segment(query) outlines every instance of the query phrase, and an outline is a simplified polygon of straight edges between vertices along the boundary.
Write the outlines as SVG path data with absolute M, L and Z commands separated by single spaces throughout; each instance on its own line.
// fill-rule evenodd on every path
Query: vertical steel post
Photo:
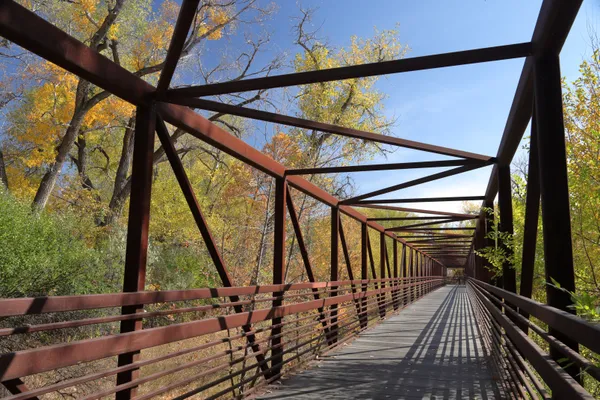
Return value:
M 485 281 L 480 257 L 476 255 L 475 251 L 479 250 L 481 247 L 481 230 L 478 223 L 478 226 L 474 236 L 472 247 L 472 253 L 475 265 L 475 274 L 474 278 L 476 279 Z
M 570 209 L 569 199 L 564 126 L 562 104 L 560 65 L 558 54 L 550 52 L 536 54 L 534 61 L 534 86 L 538 152 L 539 162 L 545 262 L 547 299 L 549 305 L 567 312 L 574 312 L 570 307 L 573 303 L 569 294 L 551 285 L 554 280 L 565 290 L 575 292 L 575 287 L 571 232 Z M 550 329 L 549 333 L 578 352 L 578 344 L 556 330 Z M 579 368 L 571 365 L 567 370 L 575 379 L 579 379 Z M 562 355 L 551 347 L 551 356 L 556 360 L 561 359 Z
M 415 286 L 412 286 L 415 282 L 414 257 L 414 250 L 411 248 L 409 248 L 410 252 L 410 279 L 411 285 L 410 289 L 409 302 L 412 302 L 414 299 L 415 290 Z
M 419 253 L 415 249 L 414 254 L 414 260 L 415 276 L 416 280 L 415 293 L 415 300 L 419 298 L 420 296 L 420 287 L 421 289 L 420 283 L 421 281 L 419 263 Z
M 368 256 L 367 251 L 368 229 L 366 223 L 361 223 L 361 280 L 365 281 L 369 279 L 368 278 L 368 262 L 367 258 Z M 367 318 L 367 298 L 363 296 L 361 303 L 362 304 L 361 311 L 361 315 L 360 322 L 361 328 L 366 329 L 368 321 Z M 368 290 L 368 284 L 365 282 L 361 285 L 363 293 Z
M 534 111 L 532 119 L 527 182 L 525 219 L 524 224 L 521 280 L 520 291 L 520 295 L 531 298 L 532 294 L 538 225 L 539 217 L 540 194 L 539 177 L 539 169 L 536 116 Z M 521 314 L 528 318 L 529 314 L 521 310 Z
M 415 252 L 416 260 L 416 274 L 419 280 L 417 296 L 417 298 L 419 298 L 423 296 L 423 269 L 422 264 L 421 253 L 417 251 Z
M 426 259 L 427 271 L 427 275 L 430 279 L 432 275 L 432 268 L 431 261 L 427 256 Z M 430 283 L 429 285 L 429 289 L 431 292 L 433 283 Z
M 331 207 L 331 259 L 330 281 L 334 282 L 339 280 L 339 230 L 340 212 L 338 207 Z M 330 327 L 331 343 L 337 343 L 338 331 L 337 314 L 338 316 L 338 308 L 337 304 L 333 304 L 330 309 L 331 323 Z M 331 296 L 337 296 L 337 286 L 331 286 Z
M 427 279 L 426 278 L 427 275 L 426 271 L 426 261 L 425 256 L 421 253 L 420 252 L 421 264 L 421 271 L 423 282 L 426 282 Z M 427 284 L 424 283 L 423 286 L 423 290 L 422 295 L 426 294 L 428 290 L 428 288 Z
M 408 293 L 407 292 L 406 286 L 408 283 L 408 267 L 406 250 L 406 246 L 404 243 L 402 246 L 401 260 L 402 288 L 401 296 L 402 298 L 402 306 L 406 305 Z
M 485 219 L 485 233 L 483 239 L 483 247 L 495 247 L 495 243 L 494 239 L 488 236 L 493 232 L 494 219 L 493 221 L 494 215 L 487 215 Z M 488 279 L 494 285 L 498 286 L 500 281 L 493 272 L 492 266 L 489 261 L 483 260 L 484 265 L 486 266 Z M 483 207 L 490 210 L 494 210 L 494 206 L 493 201 L 484 201 Z
M 283 284 L 285 273 L 285 253 L 286 231 L 285 227 L 286 217 L 286 209 L 287 183 L 285 178 L 276 178 L 275 190 L 274 233 L 273 266 L 273 284 Z M 281 336 L 282 332 L 281 324 L 283 319 L 279 317 L 272 319 L 272 326 L 278 326 L 271 329 L 271 376 L 275 376 L 281 372 L 283 360 L 283 341 Z M 282 305 L 284 292 L 277 292 L 273 294 L 276 298 L 272 303 L 272 307 L 278 307 Z
M 498 176 L 499 188 L 498 199 L 500 215 L 500 220 L 499 231 L 512 238 L 513 234 L 513 222 L 512 199 L 510 165 L 498 165 Z M 508 260 L 503 263 L 503 288 L 511 292 L 516 293 L 516 276 L 515 269 Z M 501 243 L 508 257 L 512 259 L 512 248 L 503 243 Z
M 399 306 L 399 293 L 397 288 L 399 284 L 399 280 L 398 257 L 398 242 L 395 238 L 393 241 L 393 271 L 394 285 L 396 288 L 393 293 L 394 301 L 394 310 L 398 310 Z
M 385 279 L 386 275 L 385 261 L 386 257 L 386 252 L 385 233 L 380 231 L 380 274 L 381 282 L 380 287 L 383 291 L 386 286 L 384 279 Z M 386 314 L 386 292 L 383 292 L 381 298 L 382 299 L 380 307 L 380 312 L 384 317 Z
M 151 192 L 153 169 L 153 157 L 156 119 L 156 109 L 154 103 L 150 105 L 138 106 L 136 110 L 136 121 L 134 139 L 134 150 L 132 164 L 132 176 L 131 180 L 132 188 L 130 200 L 127 236 L 126 256 L 124 273 L 123 292 L 130 292 L 143 291 L 145 287 L 150 212 Z M 117 374 L 117 385 L 125 384 L 137 378 L 140 370 L 134 369 Z M 137 320 L 121 321 L 120 332 L 124 333 L 142 329 L 142 319 Z M 120 354 L 118 358 L 118 366 L 123 366 L 139 360 L 140 351 Z M 137 394 L 137 386 L 119 391 L 115 394 L 116 400 L 129 399 Z M 143 305 L 122 306 L 122 314 L 133 314 L 143 311 Z

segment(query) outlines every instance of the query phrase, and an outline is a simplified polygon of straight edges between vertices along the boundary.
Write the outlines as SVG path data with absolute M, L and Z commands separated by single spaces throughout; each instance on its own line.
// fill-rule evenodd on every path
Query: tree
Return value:
M 568 167 L 569 171 L 569 187 L 571 206 L 574 260 L 578 288 L 592 294 L 600 300 L 599 270 L 600 264 L 600 215 L 600 148 L 600 49 L 596 45 L 591 57 L 580 65 L 580 76 L 569 86 L 565 81 L 563 98 L 564 108 Z
M 125 1 L 121 0 L 108 1 L 90 0 L 79 2 L 56 1 L 29 1 L 26 5 L 85 43 L 141 77 L 154 81 L 164 66 L 164 60 L 179 6 L 173 1 L 164 1 L 158 10 L 153 10 L 150 0 Z M 114 103 L 102 110 L 95 108 L 110 97 L 109 93 L 98 89 L 85 80 L 71 77 L 42 63 L 41 72 L 44 83 L 40 88 L 31 92 L 30 102 L 45 101 L 39 97 L 50 96 L 50 101 L 56 97 L 61 101 L 62 115 L 50 115 L 54 129 L 45 130 L 35 135 L 48 134 L 44 143 L 42 162 L 38 165 L 39 185 L 33 199 L 33 208 L 40 210 L 45 208 L 65 163 L 71 160 L 77 169 L 83 187 L 92 190 L 96 188 L 89 174 L 91 153 L 96 153 L 107 159 L 109 155 L 95 144 L 88 143 L 90 134 L 99 130 L 99 122 L 90 126 L 90 121 L 94 121 L 108 109 L 119 112 L 121 127 L 127 128 L 132 111 L 130 106 L 114 107 Z M 272 10 L 272 6 L 260 7 L 257 0 L 221 1 L 204 1 L 197 10 L 196 18 L 181 55 L 183 65 L 194 55 L 199 56 L 199 45 L 208 40 L 218 40 L 232 33 L 237 23 L 260 23 Z M 129 152 L 127 148 L 122 154 L 127 162 Z M 131 140 L 124 140 L 126 147 L 130 144 Z M 95 116 L 88 116 L 93 111 L 98 111 Z

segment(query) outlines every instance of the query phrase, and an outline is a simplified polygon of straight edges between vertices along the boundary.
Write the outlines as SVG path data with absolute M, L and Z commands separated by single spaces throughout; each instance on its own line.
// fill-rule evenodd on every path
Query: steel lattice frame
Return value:
M 361 223 L 361 280 L 368 279 L 369 255 L 373 276 L 377 277 L 367 232 L 369 228 L 380 233 L 379 291 L 386 290 L 385 279 L 413 277 L 445 276 L 447 268 L 465 267 L 468 276 L 489 283 L 491 276 L 483 261 L 473 251 L 486 246 L 490 224 L 484 212 L 474 215 L 415 209 L 386 205 L 417 202 L 483 200 L 483 207 L 491 207 L 497 194 L 501 211 L 500 230 L 512 233 L 510 164 L 527 125 L 533 116 L 526 212 L 521 295 L 531 297 L 534 254 L 539 206 L 541 197 L 546 272 L 568 290 L 575 290 L 571 242 L 569 207 L 561 100 L 559 54 L 581 4 L 580 0 L 544 0 L 531 42 L 370 64 L 173 89 L 168 88 L 200 0 L 184 0 L 158 84 L 154 87 L 11 0 L 0 1 L 0 35 L 134 105 L 137 109 L 124 287 L 123 292 L 139 293 L 144 290 L 150 205 L 153 146 L 156 132 L 164 149 L 225 288 L 234 286 L 204 218 L 184 169 L 169 137 L 165 121 L 274 178 L 276 182 L 273 285 L 284 285 L 286 212 L 293 225 L 309 280 L 315 281 L 289 188 L 294 188 L 331 207 L 331 282 L 339 281 L 339 241 L 345 256 L 349 260 L 340 215 L 344 214 Z M 213 95 L 290 86 L 503 60 L 526 58 L 497 155 L 492 157 L 264 111 L 235 106 L 199 98 Z M 288 169 L 199 115 L 189 107 L 323 132 L 455 157 L 451 160 L 377 165 L 301 169 Z M 445 171 L 340 201 L 302 177 L 306 174 L 391 170 L 432 167 L 455 167 Z M 485 195 L 429 198 L 408 198 L 377 200 L 372 197 L 487 166 L 494 165 Z M 273 318 L 271 370 L 250 333 L 247 338 L 265 375 L 275 378 L 280 372 L 283 354 L 281 342 L 281 316 Z M 354 207 L 424 213 L 425 217 L 367 218 Z M 435 224 L 477 219 L 473 235 L 449 233 L 451 229 L 430 227 Z M 548 287 L 548 305 L 567 311 L 571 301 L 567 293 Z M 502 278 L 492 282 L 510 292 L 516 292 L 515 270 L 505 264 Z M 337 306 L 332 303 L 327 342 L 337 342 Z M 385 229 L 378 221 L 409 220 L 417 221 L 409 226 Z M 121 322 L 121 333 L 140 331 L 140 319 Z M 119 354 L 119 367 L 137 361 L 138 351 Z M 551 327 L 550 333 L 575 350 L 578 343 Z M 118 373 L 117 383 L 123 384 L 135 379 L 137 369 Z M 16 393 L 26 390 L 17 377 L 3 383 Z M 135 314 L 143 303 L 123 305 L 123 315 Z M 117 392 L 117 398 L 129 398 L 136 393 L 134 387 Z M 393 242 L 393 261 L 387 260 L 386 237 Z M 273 300 L 273 308 L 282 308 L 281 300 Z M 251 332 L 250 324 L 241 324 L 245 332 Z M 235 303 L 238 295 L 232 294 L 229 299 Z M 356 303 L 357 311 L 363 305 L 361 300 Z M 554 359 L 561 356 L 553 351 Z

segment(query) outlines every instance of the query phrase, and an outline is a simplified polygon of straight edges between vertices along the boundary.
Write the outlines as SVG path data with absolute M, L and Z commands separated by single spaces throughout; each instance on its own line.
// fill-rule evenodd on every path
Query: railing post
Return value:
M 285 178 L 276 178 L 275 191 L 274 233 L 273 266 L 273 284 L 283 284 L 285 273 L 285 251 L 286 231 L 285 227 L 286 213 L 286 207 L 287 185 Z M 275 376 L 281 372 L 283 359 L 283 341 L 281 336 L 282 330 L 281 326 L 277 326 L 282 323 L 282 318 L 278 317 L 272 319 L 272 326 L 276 326 L 271 329 L 271 371 L 270 376 Z M 271 303 L 274 308 L 282 305 L 284 292 L 277 292 L 273 294 L 276 299 Z
M 339 281 L 339 229 L 340 213 L 338 207 L 331 207 L 331 243 L 330 282 Z M 337 322 L 338 308 L 337 304 L 332 304 L 330 308 L 330 338 L 331 343 L 337 343 L 338 333 L 338 326 Z M 332 286 L 330 294 L 332 297 L 337 296 L 337 286 Z
M 153 169 L 153 158 L 156 116 L 155 103 L 150 105 L 138 106 L 136 110 L 136 119 L 131 181 L 132 187 L 129 210 L 126 253 L 123 287 L 123 292 L 130 292 L 143 291 L 145 287 L 150 212 L 151 192 Z M 121 321 L 120 332 L 123 333 L 141 330 L 143 324 L 141 319 L 135 320 Z M 117 385 L 125 384 L 137 378 L 139 374 L 138 368 L 117 374 Z M 123 366 L 139 360 L 140 351 L 125 353 L 118 355 L 118 366 Z M 137 391 L 137 386 L 119 391 L 114 395 L 117 400 L 128 399 L 135 396 Z M 122 307 L 122 314 L 131 314 L 141 312 L 144 307 L 140 305 Z
M 415 250 L 414 253 L 414 257 L 415 279 L 415 284 L 416 282 L 415 291 L 415 295 L 414 299 L 416 300 L 420 298 L 420 294 L 421 288 L 420 284 L 421 280 L 420 278 L 419 261 L 419 254 L 417 250 Z
M 427 256 L 426 259 L 427 271 L 427 275 L 430 279 L 432 275 L 432 271 L 431 258 L 430 260 Z M 434 284 L 430 283 L 429 284 L 429 291 L 433 290 L 432 285 Z
M 534 88 L 540 180 L 540 188 L 542 211 L 547 300 L 549 305 L 567 312 L 575 312 L 569 307 L 573 304 L 570 294 L 551 285 L 554 279 L 565 290 L 575 292 L 575 287 L 571 232 L 571 228 L 565 138 L 563 115 L 559 55 L 553 52 L 545 52 L 534 57 Z M 578 344 L 554 329 L 550 329 L 549 333 L 578 352 Z M 565 369 L 576 379 L 580 379 L 579 368 L 572 366 Z M 563 356 L 551 347 L 551 356 L 557 361 Z
M 417 273 L 416 274 L 418 278 L 418 284 L 417 286 L 418 290 L 417 294 L 417 298 L 419 298 L 423 296 L 423 272 L 421 254 L 421 253 L 417 251 L 415 252 L 416 260 L 416 269 Z
M 361 280 L 365 281 L 368 280 L 368 268 L 367 239 L 368 231 L 367 224 L 363 222 L 361 225 Z M 363 297 L 361 301 L 361 313 L 360 324 L 362 329 L 366 328 L 368 323 L 367 304 L 367 298 Z M 366 282 L 361 285 L 363 293 L 364 292 L 368 291 L 368 285 Z
M 393 302 L 394 306 L 394 310 L 398 310 L 399 306 L 399 293 L 397 288 L 399 284 L 399 280 L 398 259 L 398 243 L 395 238 L 393 241 L 393 271 L 394 285 L 396 289 L 394 290 L 393 295 L 394 300 Z
M 386 285 L 384 280 L 386 276 L 386 272 L 385 263 L 386 252 L 385 233 L 381 231 L 380 236 L 380 276 L 381 282 L 380 287 L 383 291 L 385 289 Z M 381 296 L 380 314 L 382 315 L 382 319 L 386 314 L 386 294 L 384 291 Z
M 425 261 L 426 261 L 424 256 L 421 252 L 420 254 L 421 262 L 421 268 L 422 282 L 425 282 L 426 280 L 426 266 Z M 424 283 L 423 285 L 422 296 L 426 294 L 427 292 L 427 284 Z
M 406 251 L 406 246 L 404 243 L 402 246 L 401 261 L 401 265 L 402 285 L 403 285 L 401 294 L 402 300 L 402 306 L 404 307 L 407 303 L 407 298 L 408 294 L 406 286 L 408 283 L 408 266 L 406 256 L 407 258 Z
M 429 276 L 427 265 L 427 259 L 425 256 L 425 254 L 421 254 L 421 258 L 423 261 L 423 275 L 424 281 L 428 281 L 430 279 L 426 278 Z M 429 293 L 429 283 L 426 283 L 425 286 L 425 294 Z
M 409 302 L 413 302 L 414 301 L 415 293 L 415 286 L 412 286 L 415 282 L 414 257 L 414 249 L 410 248 L 410 283 L 411 281 L 410 293 Z
M 512 238 L 513 232 L 512 190 L 511 185 L 510 165 L 498 165 L 498 176 L 499 190 L 498 199 L 500 214 L 500 224 L 499 228 L 500 232 L 507 234 Z M 514 267 L 508 260 L 503 263 L 503 288 L 511 292 L 516 293 L 516 273 Z M 502 243 L 502 246 L 506 252 L 508 258 L 512 258 L 512 248 Z

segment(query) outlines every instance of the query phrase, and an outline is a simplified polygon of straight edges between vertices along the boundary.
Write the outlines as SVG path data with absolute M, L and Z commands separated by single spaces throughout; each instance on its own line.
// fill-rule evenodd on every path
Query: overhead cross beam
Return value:
M 443 220 L 449 218 L 446 216 L 437 216 L 435 217 L 380 217 L 368 218 L 369 221 L 403 221 L 430 220 Z M 479 217 L 475 215 L 470 217 L 454 217 L 458 221 L 473 219 L 477 219 Z
M 163 69 L 160 76 L 156 91 L 160 94 L 164 93 L 168 88 L 170 84 L 180 57 L 190 28 L 195 18 L 199 0 L 183 0 L 178 16 L 167 54 Z
M 363 172 L 376 171 L 414 169 L 423 168 L 437 168 L 477 164 L 481 161 L 472 159 L 460 159 L 456 160 L 450 160 L 430 161 L 416 162 L 394 163 L 378 164 L 362 165 L 346 166 L 326 167 L 308 168 L 292 169 L 287 171 L 287 175 L 298 175 L 321 174 L 340 173 Z
M 493 163 L 494 159 L 480 164 L 463 166 L 446 171 L 420 178 L 382 189 L 374 191 L 350 198 L 342 201 L 343 204 L 355 204 L 364 199 L 388 193 L 399 190 L 418 185 L 436 180 L 463 173 L 476 169 L 487 166 Z
M 386 230 L 391 231 L 407 231 L 422 232 L 424 233 L 430 231 L 444 231 L 448 230 L 452 231 L 461 230 L 474 230 L 477 228 L 471 227 L 442 227 L 420 228 L 409 228 L 402 226 L 398 226 L 400 227 L 386 228 Z
M 359 207 L 375 209 L 379 209 L 393 211 L 398 211 L 410 213 L 419 213 L 435 215 L 440 215 L 445 216 L 470 218 L 475 217 L 479 217 L 478 215 L 457 213 L 443 211 L 429 210 L 418 209 L 402 207 L 382 205 L 378 205 L 374 204 L 373 205 L 367 204 L 362 204 L 358 203 L 356 204 L 352 204 L 352 207 Z
M 433 55 L 335 68 L 244 80 L 168 90 L 166 98 L 170 100 L 188 97 L 196 97 L 293 86 L 315 83 L 358 78 L 413 71 L 471 64 L 526 57 L 532 54 L 532 43 L 515 44 Z
M 389 199 L 369 200 L 362 200 L 357 203 L 359 204 L 384 204 L 407 203 L 439 202 L 464 201 L 477 201 L 485 199 L 485 196 L 458 196 L 456 197 L 438 197 L 416 198 Z
M 419 243 L 434 242 L 438 242 L 443 241 L 441 242 L 456 243 L 471 243 L 471 236 L 466 236 L 465 234 L 465 236 L 459 238 L 451 237 L 436 237 L 432 238 L 422 239 L 424 237 L 418 237 L 418 240 L 406 240 L 407 242 L 412 244 Z M 408 237 L 398 236 L 401 237 L 406 238 Z M 464 240 L 468 238 L 470 240 Z
M 444 219 L 431 222 L 427 222 L 415 224 L 407 225 L 400 226 L 400 227 L 405 228 L 414 228 L 427 226 L 441 224 L 464 221 L 461 219 L 449 218 L 451 219 Z M 390 229 L 391 228 L 386 228 L 386 230 Z
M 494 160 L 493 157 L 453 149 L 399 138 L 330 124 L 254 109 L 207 100 L 189 98 L 191 99 L 184 99 L 172 100 L 171 102 L 175 104 L 253 119 L 267 122 L 330 133 L 353 138 L 418 150 L 449 156 L 481 161 L 482 162 L 489 162 Z M 465 165 L 463 161 L 460 165 Z

